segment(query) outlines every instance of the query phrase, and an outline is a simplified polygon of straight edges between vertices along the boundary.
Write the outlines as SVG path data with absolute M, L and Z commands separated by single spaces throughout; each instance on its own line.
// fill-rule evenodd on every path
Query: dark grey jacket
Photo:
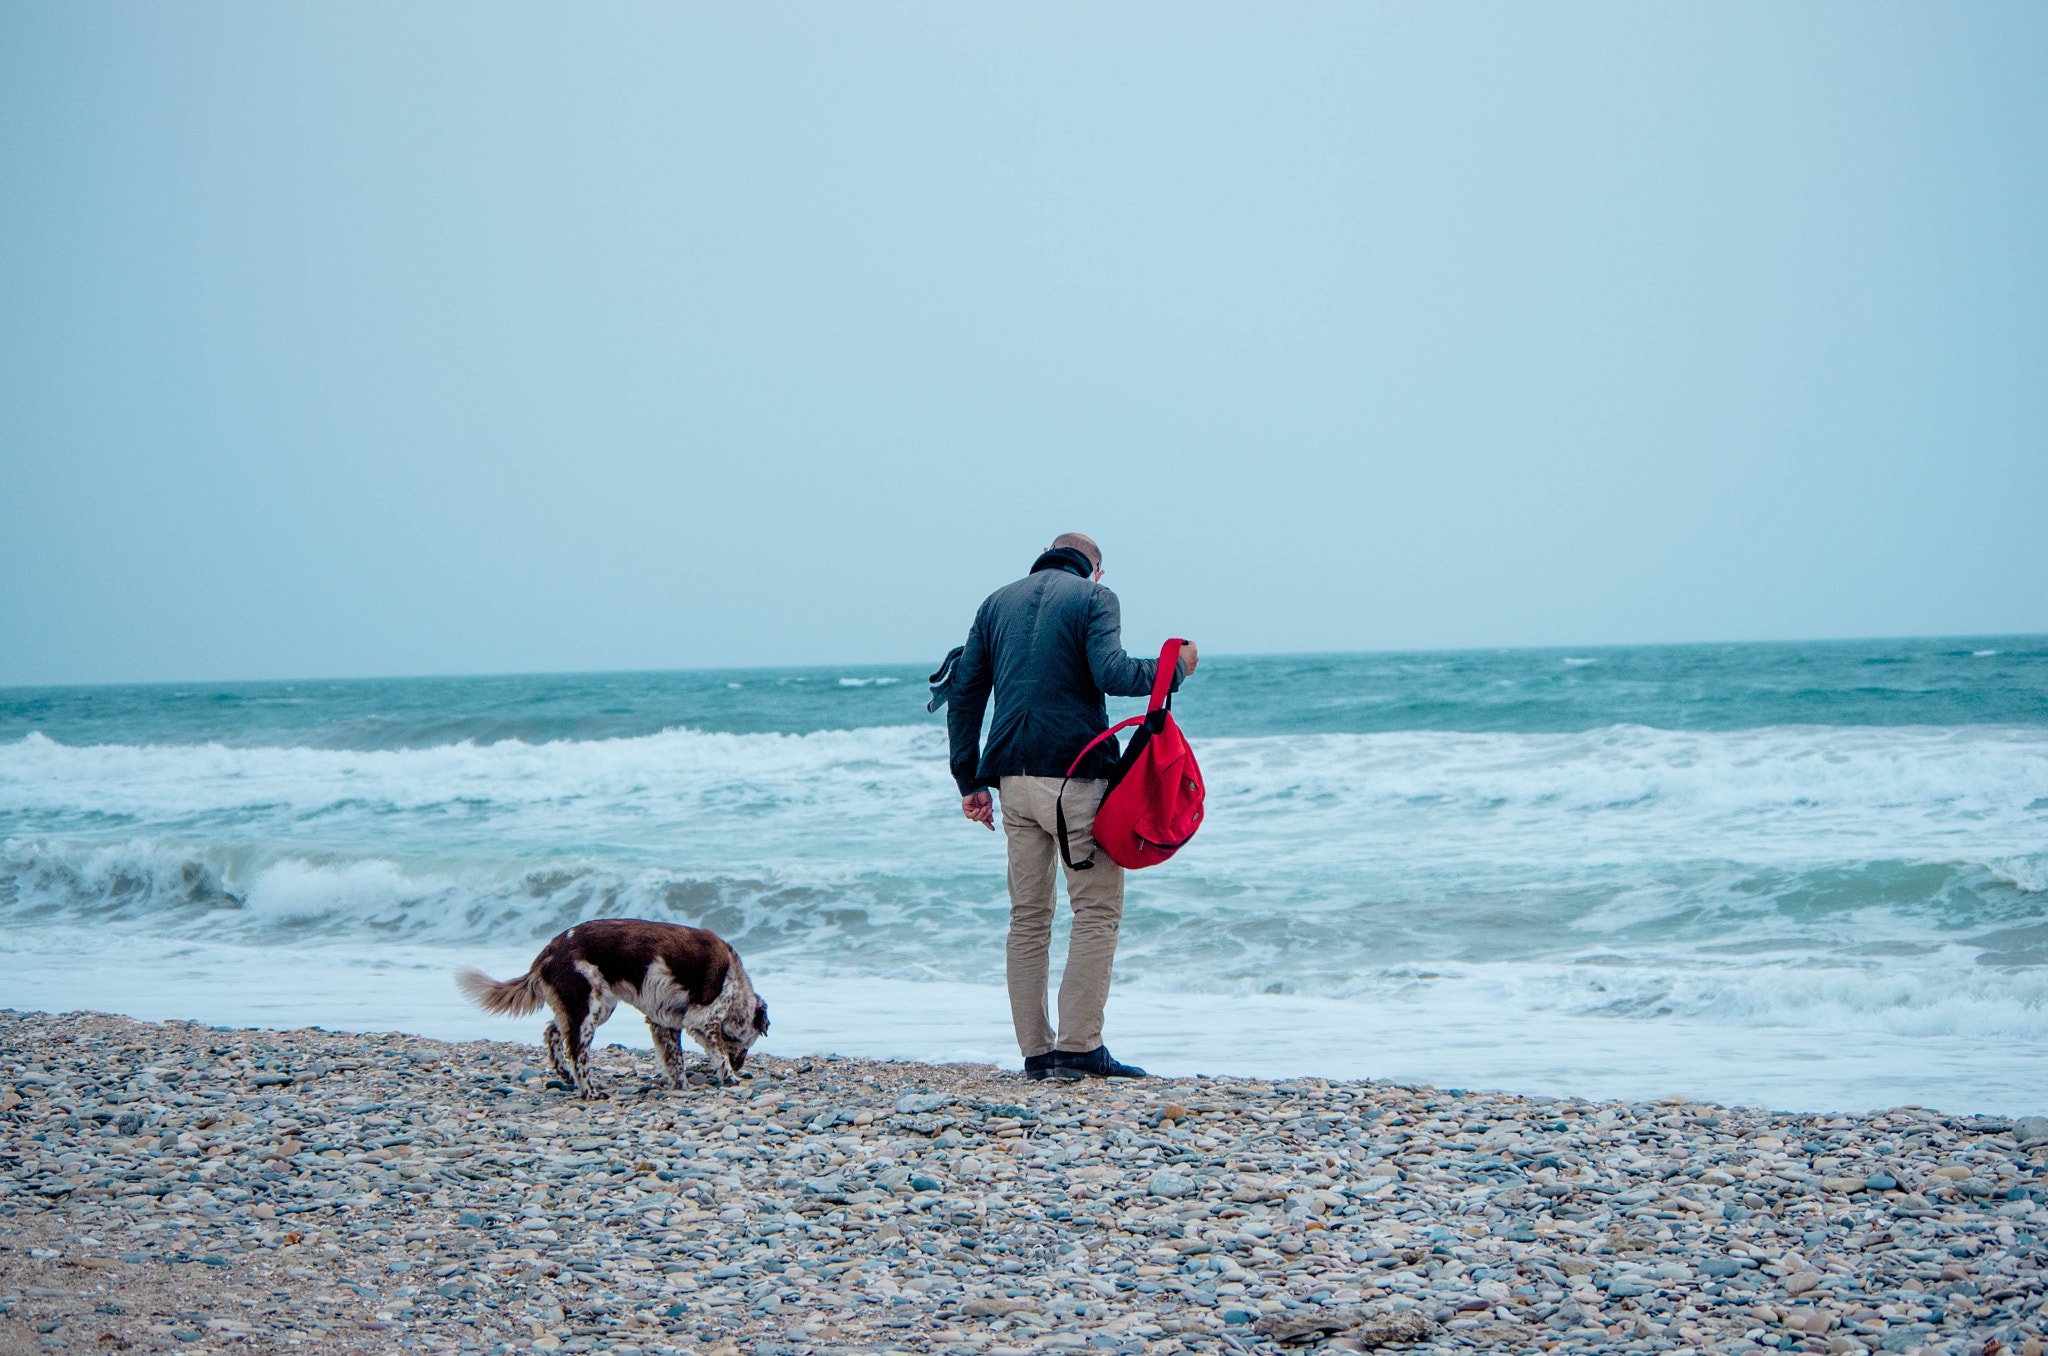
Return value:
M 1082 747 L 1108 727 L 1104 695 L 1149 695 L 1158 660 L 1132 658 L 1120 645 L 1120 604 L 1113 591 L 1089 579 L 1089 562 L 1080 552 L 1064 548 L 1041 555 L 1028 576 L 993 593 L 980 607 L 952 673 L 947 695 L 951 770 L 964 797 L 1009 775 L 1063 776 Z M 1112 741 L 1104 741 L 1075 775 L 1105 777 L 1116 759 Z M 994 691 L 995 711 L 985 750 L 977 747 L 989 692 Z

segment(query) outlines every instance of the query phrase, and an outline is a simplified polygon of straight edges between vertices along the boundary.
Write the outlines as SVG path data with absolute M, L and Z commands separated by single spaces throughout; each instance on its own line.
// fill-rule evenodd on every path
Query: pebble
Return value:
M 1191 1079 L 1039 1085 L 990 1067 L 755 1055 L 739 1087 L 667 1089 L 649 1053 L 608 1046 L 597 1058 L 613 1099 L 583 1104 L 552 1079 L 536 1046 L 317 1031 L 228 1030 L 91 1015 L 0 1014 L 0 1350 L 610 1352 L 628 1356 L 793 1356 L 846 1352 L 1004 1356 L 1312 1351 L 1883 1352 L 2042 1356 L 2048 1138 L 2031 1124 L 1902 1107 L 1856 1116 L 1795 1115 L 1669 1099 L 1632 1103 L 1533 1098 L 1374 1082 Z

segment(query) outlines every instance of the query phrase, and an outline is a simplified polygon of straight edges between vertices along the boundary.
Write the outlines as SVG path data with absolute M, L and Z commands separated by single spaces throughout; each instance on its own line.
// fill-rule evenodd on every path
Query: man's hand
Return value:
M 982 790 L 962 798 L 962 814 L 969 820 L 983 825 L 991 831 L 995 828 L 994 822 L 993 798 L 987 790 Z
M 1190 640 L 1184 642 L 1181 648 L 1180 655 L 1185 664 L 1184 676 L 1192 675 L 1198 665 L 1198 650 L 1196 644 Z

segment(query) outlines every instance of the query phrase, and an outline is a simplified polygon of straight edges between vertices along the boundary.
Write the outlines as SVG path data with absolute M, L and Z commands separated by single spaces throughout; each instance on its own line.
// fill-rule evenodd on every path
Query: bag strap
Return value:
M 1177 671 L 1177 661 L 1181 649 L 1187 642 L 1181 638 L 1170 638 L 1163 644 L 1157 664 L 1154 681 L 1147 712 L 1169 709 L 1173 679 Z
M 1122 729 L 1141 722 L 1145 718 L 1140 716 L 1129 718 L 1110 727 L 1089 741 L 1071 763 L 1065 778 L 1070 779 L 1076 772 L 1089 751 L 1104 740 L 1110 738 Z
M 1064 813 L 1063 800 L 1065 780 L 1056 801 L 1056 835 L 1061 858 L 1068 870 L 1073 871 L 1092 869 L 1094 862 L 1093 854 L 1081 862 L 1075 862 L 1071 854 L 1068 829 Z
M 1067 784 L 1090 750 L 1103 741 L 1111 738 L 1120 730 L 1145 720 L 1143 716 L 1129 718 L 1111 727 L 1089 741 L 1074 760 L 1062 782 L 1056 801 L 1056 835 L 1062 860 L 1070 871 L 1091 869 L 1094 864 L 1093 854 L 1083 861 L 1077 863 L 1072 858 L 1063 801 L 1064 794 Z

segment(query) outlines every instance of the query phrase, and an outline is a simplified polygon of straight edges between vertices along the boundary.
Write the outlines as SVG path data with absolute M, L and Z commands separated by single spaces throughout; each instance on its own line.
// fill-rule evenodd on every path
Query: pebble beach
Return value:
M 667 1088 L 647 1052 L 610 1046 L 597 1063 L 611 1097 L 578 1102 L 553 1079 L 537 1046 L 8 1011 L 0 1019 L 0 1346 L 12 1351 L 536 1351 L 783 1356 L 846 1352 L 1013 1356 L 1028 1352 L 1235 1353 L 1294 1351 L 1880 1352 L 2040 1356 L 2048 1247 L 2048 1120 L 1958 1116 L 1911 1105 L 1857 1115 L 1799 1115 L 1668 1098 L 1644 1103 L 1541 1098 L 1369 1081 L 1187 1079 L 1037 1084 L 991 1066 L 756 1056 L 737 1087 Z

